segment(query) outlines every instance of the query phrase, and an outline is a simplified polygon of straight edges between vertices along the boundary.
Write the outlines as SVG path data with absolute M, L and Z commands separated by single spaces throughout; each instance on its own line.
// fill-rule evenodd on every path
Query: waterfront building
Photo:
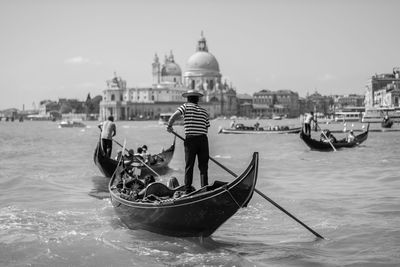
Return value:
M 364 106 L 365 95 L 352 94 L 348 94 L 350 95 L 338 95 L 334 96 L 334 99 L 335 107 L 341 109 L 341 108 L 350 107 L 359 107 Z
M 370 78 L 367 82 L 366 86 L 365 101 L 365 105 L 366 109 L 376 107 L 374 108 L 383 107 L 399 107 L 399 101 L 400 79 L 400 68 L 398 67 L 393 68 L 393 73 L 376 74 Z
M 107 87 L 103 92 L 103 99 L 100 103 L 100 113 L 99 117 L 103 120 L 111 115 L 117 120 L 149 119 L 157 117 L 157 114 L 168 112 L 173 112 L 177 105 L 181 104 L 186 100 L 181 97 L 182 93 L 186 91 L 179 80 L 173 81 L 174 75 L 170 75 L 166 68 L 169 63 L 167 57 L 164 65 L 159 67 L 159 71 L 155 72 L 154 70 L 157 69 L 158 58 L 156 54 L 153 64 L 153 78 L 157 83 L 147 87 L 136 87 L 128 88 L 126 81 L 119 77 L 115 73 L 113 78 L 106 81 Z
M 305 110 L 303 111 L 307 112 L 314 111 L 314 113 L 318 113 L 316 112 L 322 113 L 326 115 L 332 113 L 333 111 L 334 101 L 333 97 L 329 96 L 324 96 L 319 93 L 316 90 L 313 94 L 309 95 L 307 95 L 305 102 Z
M 210 117 L 215 117 L 221 115 L 237 115 L 237 107 L 236 90 L 225 82 L 221 83 L 222 74 L 220 73 L 219 64 L 214 55 L 209 52 L 207 42 L 202 32 L 201 37 L 198 41 L 195 53 L 188 59 L 185 72 L 183 74 L 180 67 L 175 61 L 172 51 L 164 59 L 163 65 L 156 53 L 152 63 L 152 74 L 153 80 L 151 86 L 143 87 L 127 87 L 126 81 L 114 74 L 114 77 L 106 82 L 107 88 L 103 90 L 103 100 L 100 104 L 100 119 L 103 120 L 110 115 L 114 116 L 116 120 L 143 119 L 158 119 L 161 113 L 167 113 L 174 112 L 178 106 L 187 100 L 181 96 L 188 88 L 198 90 L 204 94 L 201 100 L 204 107 L 209 113 Z
M 297 117 L 299 114 L 299 98 L 298 93 L 294 92 L 290 90 L 281 90 L 273 91 L 264 89 L 260 91 L 253 94 L 253 111 L 255 116 L 262 117 L 271 118 L 275 115 L 278 116 L 293 117 Z
M 374 92 L 374 98 L 375 106 L 384 107 L 394 107 L 399 108 L 400 90 L 400 89 L 397 84 L 392 83 L 387 85 L 386 88 Z
M 251 95 L 247 94 L 237 94 L 238 108 L 238 115 L 240 116 L 249 117 L 249 118 L 253 116 L 253 98 Z
M 393 121 L 398 122 L 400 121 L 400 67 L 394 67 L 392 73 L 376 74 L 369 79 L 366 86 L 365 101 L 365 111 L 364 115 L 362 119 L 363 122 L 381 122 L 385 116 L 389 116 Z

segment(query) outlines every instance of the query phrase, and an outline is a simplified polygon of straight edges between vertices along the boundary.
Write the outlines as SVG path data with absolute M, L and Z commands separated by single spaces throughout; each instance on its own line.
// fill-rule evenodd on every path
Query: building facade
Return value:
M 203 93 L 202 104 L 209 113 L 210 117 L 215 117 L 221 115 L 237 115 L 237 103 L 236 92 L 233 87 L 228 85 L 226 81 L 222 84 L 221 81 L 222 75 L 219 69 L 219 64 L 214 55 L 209 52 L 207 42 L 202 32 L 201 37 L 198 41 L 196 51 L 188 60 L 185 73 L 182 73 L 180 66 L 175 62 L 173 52 L 165 56 L 163 65 L 156 53 L 152 65 L 152 85 L 147 87 L 134 87 L 128 88 L 126 81 L 114 74 L 114 77 L 106 82 L 107 88 L 103 90 L 103 100 L 100 104 L 100 119 L 103 120 L 112 115 L 118 120 L 151 119 L 157 119 L 161 113 L 165 113 L 174 112 L 178 106 L 187 100 L 181 96 L 188 89 L 196 89 Z
M 376 74 L 370 78 L 367 82 L 366 86 L 365 101 L 365 108 L 380 107 L 399 107 L 400 83 L 400 67 L 394 67 L 392 73 Z
M 260 117 L 271 118 L 275 115 L 280 116 L 291 117 L 295 117 L 299 116 L 299 98 L 298 93 L 294 92 L 290 90 L 279 90 L 275 91 L 267 90 L 262 90 L 253 94 L 253 99 L 252 103 L 253 109 L 253 115 Z

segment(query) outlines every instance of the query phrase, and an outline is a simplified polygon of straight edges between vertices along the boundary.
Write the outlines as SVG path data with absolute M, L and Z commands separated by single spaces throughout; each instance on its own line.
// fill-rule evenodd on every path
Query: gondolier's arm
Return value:
M 173 113 L 169 120 L 167 126 L 167 131 L 170 132 L 174 129 L 172 127 L 174 123 L 174 122 L 181 117 L 181 114 L 178 109 L 174 114 Z

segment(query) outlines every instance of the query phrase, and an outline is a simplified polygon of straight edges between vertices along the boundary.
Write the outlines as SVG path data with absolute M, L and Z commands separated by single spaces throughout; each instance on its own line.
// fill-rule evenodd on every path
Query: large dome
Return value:
M 218 62 L 214 56 L 210 53 L 205 51 L 198 51 L 190 57 L 187 63 L 187 71 L 189 72 L 201 70 L 206 71 L 216 72 L 219 73 L 219 66 Z
M 164 65 L 163 66 L 161 70 L 161 75 L 164 76 L 181 76 L 182 74 L 181 69 L 179 66 L 179 65 L 174 62 L 169 62 Z

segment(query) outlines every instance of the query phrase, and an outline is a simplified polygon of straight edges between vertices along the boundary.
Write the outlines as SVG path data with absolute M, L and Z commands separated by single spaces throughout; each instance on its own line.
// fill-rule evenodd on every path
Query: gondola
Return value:
M 381 127 L 384 128 L 391 128 L 393 124 L 393 121 L 389 119 L 385 120 L 381 122 Z
M 112 203 L 117 214 L 125 225 L 131 229 L 141 229 L 164 235 L 180 237 L 207 237 L 214 233 L 220 226 L 237 212 L 239 208 L 246 207 L 254 192 L 257 178 L 258 168 L 258 152 L 254 152 L 252 159 L 246 170 L 233 181 L 229 183 L 226 182 L 216 181 L 212 184 L 190 193 L 176 198 L 171 196 L 180 188 L 172 189 L 161 183 L 157 182 L 151 183 L 146 187 L 143 200 L 128 200 L 123 197 L 119 186 L 121 177 L 121 171 L 117 171 L 110 180 L 109 189 Z M 167 198 L 160 199 L 153 201 L 144 201 L 149 196 L 154 196 L 155 193 L 158 196 L 167 196 Z
M 100 139 L 94 152 L 94 161 L 97 166 L 104 175 L 105 176 L 110 178 L 113 174 L 118 164 L 118 161 L 111 158 L 107 157 L 102 148 Z M 151 164 L 148 164 L 152 169 L 158 173 L 161 173 L 167 169 L 168 165 L 172 158 L 174 153 L 175 148 L 175 144 L 176 138 L 174 138 L 173 144 L 167 149 L 155 155 L 153 155 L 155 162 Z M 143 177 L 148 174 L 154 173 L 146 167 L 143 163 L 142 166 L 135 166 L 141 170 L 141 176 Z
M 308 146 L 313 150 L 324 151 L 334 151 L 332 147 L 332 145 L 337 149 L 344 148 L 349 148 L 354 147 L 362 143 L 366 140 L 367 140 L 369 131 L 369 125 L 368 123 L 367 130 L 360 134 L 355 136 L 355 137 L 354 141 L 350 142 L 346 142 L 346 138 L 331 143 L 333 144 L 328 143 L 313 139 L 309 136 L 305 134 L 303 130 L 301 131 L 300 136 L 300 137 L 306 144 Z

